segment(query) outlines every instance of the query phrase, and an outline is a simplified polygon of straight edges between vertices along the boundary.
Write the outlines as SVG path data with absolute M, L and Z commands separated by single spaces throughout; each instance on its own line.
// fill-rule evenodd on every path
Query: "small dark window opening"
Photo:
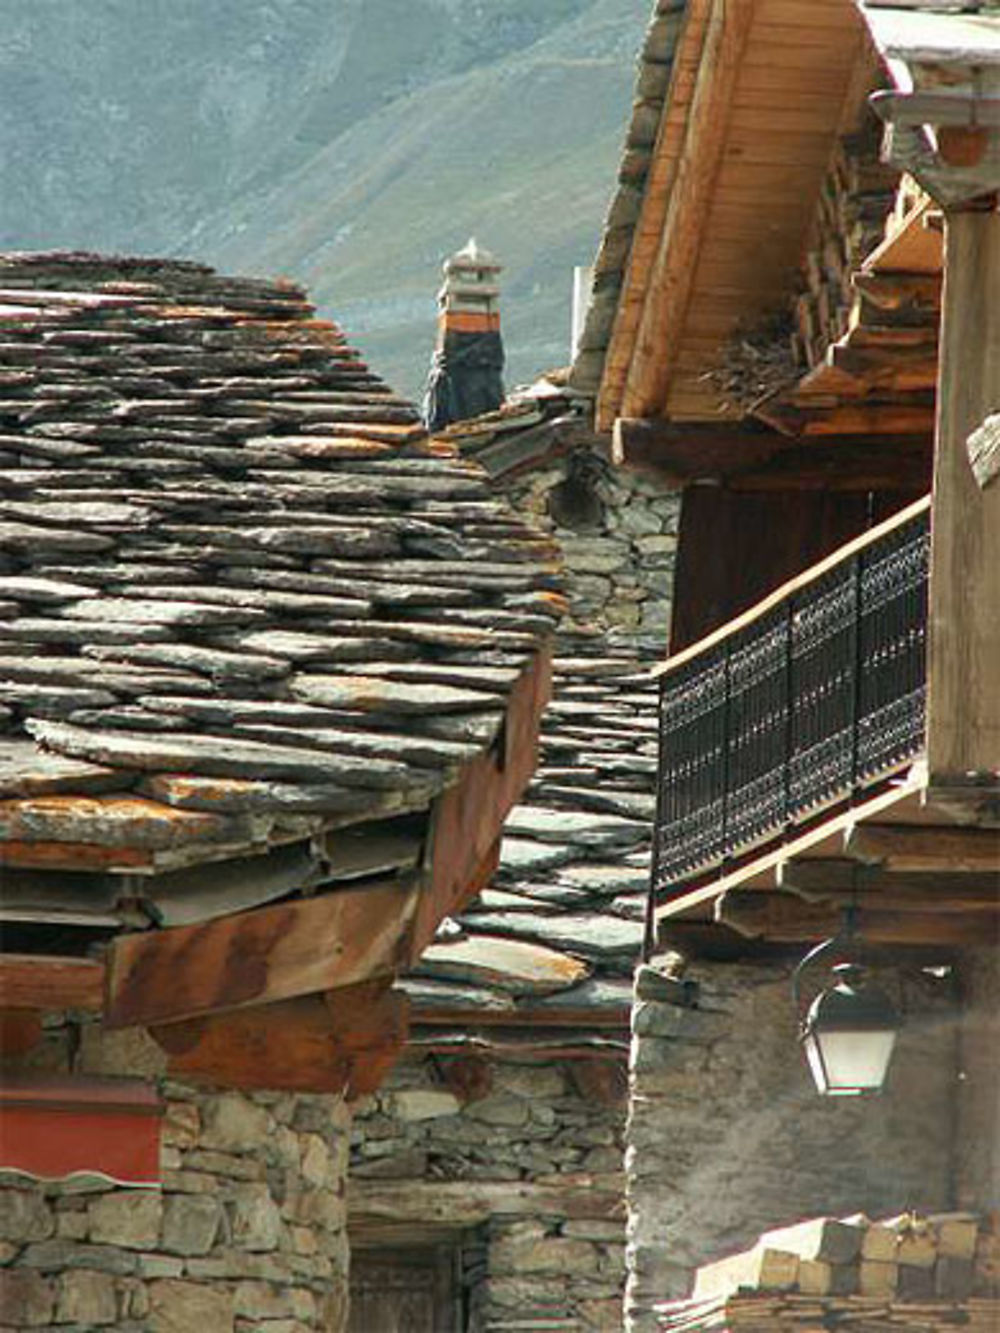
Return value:
M 558 526 L 577 531 L 591 531 L 603 527 L 605 508 L 597 490 L 601 477 L 601 462 L 587 451 L 577 451 L 570 458 L 565 479 L 550 490 L 548 504 L 549 514 Z

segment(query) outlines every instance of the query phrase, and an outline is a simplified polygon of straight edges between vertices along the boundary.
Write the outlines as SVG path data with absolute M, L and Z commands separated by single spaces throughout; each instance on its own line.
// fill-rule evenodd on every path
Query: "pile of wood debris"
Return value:
M 842 1219 L 820 1218 L 764 1234 L 753 1248 L 699 1268 L 692 1296 L 656 1306 L 661 1328 L 676 1333 L 779 1333 L 843 1329 L 858 1333 L 880 1333 L 901 1329 L 916 1333 L 932 1333 L 957 1327 L 988 1333 L 1000 1327 L 1000 1227 L 995 1217 L 987 1220 L 963 1212 L 924 1217 L 912 1213 L 875 1223 L 862 1215 Z

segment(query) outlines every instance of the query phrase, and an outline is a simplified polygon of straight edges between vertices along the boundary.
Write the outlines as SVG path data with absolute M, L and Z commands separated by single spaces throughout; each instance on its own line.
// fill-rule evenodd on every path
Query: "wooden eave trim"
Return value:
M 500 839 L 506 816 L 522 794 L 535 769 L 542 713 L 551 695 L 553 643 L 551 639 L 541 646 L 510 692 L 501 736 L 490 750 L 461 766 L 457 782 L 437 799 L 432 812 L 424 887 L 418 902 L 408 949 L 408 964 L 415 964 L 445 917 L 462 909 L 492 878 L 499 861 Z
M 606 353 L 596 408 L 596 428 L 600 431 L 609 431 L 616 416 L 621 415 L 621 391 L 620 374 L 631 362 L 648 277 L 646 263 L 640 263 L 640 256 L 660 235 L 677 176 L 680 150 L 690 109 L 690 95 L 687 90 L 700 61 L 713 0 L 688 0 L 658 129 L 638 220 L 634 229 L 630 252 Z M 677 118 L 677 106 L 685 106 L 684 116 Z
M 912 519 L 931 509 L 931 495 L 926 495 L 836 550 L 792 579 L 781 585 L 773 592 L 742 614 L 654 668 L 651 673 L 655 677 L 666 675 L 758 620 L 789 597 L 828 572 L 842 562 Z
M 264 1005 L 393 974 L 415 962 L 445 916 L 457 910 L 489 880 L 496 867 L 503 822 L 534 770 L 541 716 L 551 690 L 551 635 L 520 675 L 509 696 L 503 729 L 496 744 L 461 767 L 457 782 L 435 801 L 425 866 L 418 874 L 286 901 L 187 926 L 141 932 L 115 938 L 108 952 L 105 1020 L 109 1026 L 168 1024 L 225 1010 Z
M 752 25 L 755 0 L 713 0 L 705 28 L 698 72 L 653 265 L 648 279 L 621 402 L 621 416 L 642 416 L 654 413 L 665 403 L 694 285 L 695 271 L 704 233 L 703 227 L 728 133 L 740 59 Z

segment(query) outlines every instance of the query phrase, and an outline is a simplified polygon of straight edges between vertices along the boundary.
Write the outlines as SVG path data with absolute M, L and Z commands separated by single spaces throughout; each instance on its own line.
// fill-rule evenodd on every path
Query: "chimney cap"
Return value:
M 470 237 L 465 246 L 446 259 L 443 265 L 443 270 L 446 275 L 456 270 L 471 269 L 479 269 L 500 272 L 503 266 L 491 252 L 480 246 L 474 237 Z

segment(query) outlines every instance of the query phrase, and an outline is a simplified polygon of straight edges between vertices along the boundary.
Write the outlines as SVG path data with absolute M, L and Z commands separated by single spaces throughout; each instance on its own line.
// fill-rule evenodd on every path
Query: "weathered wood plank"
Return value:
M 1000 910 L 1000 876 L 995 872 L 967 874 L 938 871 L 909 873 L 887 870 L 878 864 L 858 865 L 857 861 L 846 858 L 785 861 L 778 868 L 778 887 L 806 898 L 824 899 L 845 906 L 854 901 L 882 910 L 957 911 Z
M 41 1011 L 21 1008 L 0 1007 L 0 1059 L 21 1057 L 29 1052 L 40 1041 L 42 1034 Z
M 248 1089 L 263 1088 L 329 1093 L 373 1091 L 406 1042 L 408 1003 L 404 994 L 391 990 L 388 978 L 332 990 L 326 996 L 312 995 L 178 1023 L 153 1026 L 150 1032 L 168 1055 L 171 1076 L 219 1087 Z
M 997 678 L 1000 642 L 1000 485 L 978 486 L 966 450 L 966 440 L 989 413 L 997 411 L 997 387 L 1000 382 L 1000 307 L 994 295 L 1000 290 L 1000 215 L 994 211 L 948 212 L 945 237 L 946 267 L 939 386 L 939 428 L 935 465 L 928 640 L 927 750 L 930 786 L 948 786 L 956 776 L 995 771 L 1000 750 L 1000 690 Z
M 427 871 L 428 882 L 420 898 L 410 946 L 410 961 L 415 963 L 433 936 L 441 920 L 461 907 L 488 882 L 496 866 L 503 823 L 535 769 L 541 715 L 551 691 L 552 646 L 550 642 L 540 649 L 515 683 L 509 697 L 504 724 L 495 746 L 460 767 L 458 781 L 438 799 L 432 816 Z
M 476 1225 L 494 1215 L 523 1216 L 549 1215 L 577 1219 L 624 1219 L 624 1176 L 620 1173 L 567 1173 L 559 1176 L 539 1176 L 531 1181 L 398 1181 L 352 1180 L 348 1192 L 348 1211 L 351 1230 L 360 1234 L 381 1222 L 429 1224 L 444 1223 L 453 1226 Z
M 944 872 L 993 873 L 997 875 L 1000 890 L 1000 831 L 930 826 L 923 828 L 918 826 L 902 827 L 865 822 L 848 827 L 843 835 L 846 854 L 865 863 L 882 865 L 886 870 L 906 872 L 940 871 Z
M 827 903 L 807 903 L 797 896 L 779 893 L 730 890 L 716 902 L 716 920 L 749 937 L 760 936 L 772 941 L 803 942 L 831 937 L 841 928 L 842 918 L 836 907 Z M 985 917 L 981 914 L 895 913 L 866 908 L 859 913 L 857 929 L 862 940 L 880 943 L 958 947 L 979 944 L 986 946 L 1000 935 L 1000 916 Z
M 411 879 L 358 889 L 348 889 L 237 914 L 206 923 L 119 937 L 109 950 L 106 1022 L 111 1026 L 166 1023 L 225 1009 L 262 1004 L 350 984 L 392 972 L 399 963 L 416 904 L 418 887 Z
M 73 1009 L 96 1011 L 102 1008 L 105 978 L 104 964 L 90 959 L 4 953 L 0 957 L 0 1005 L 16 1009 L 35 1009 L 46 1011 Z

